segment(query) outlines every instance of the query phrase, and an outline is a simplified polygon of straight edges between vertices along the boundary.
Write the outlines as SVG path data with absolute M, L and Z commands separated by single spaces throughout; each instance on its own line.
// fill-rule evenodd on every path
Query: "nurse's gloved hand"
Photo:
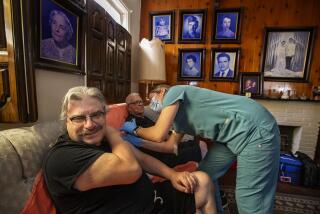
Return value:
M 123 136 L 122 135 L 122 139 L 128 142 L 137 147 L 140 147 L 141 146 L 142 138 L 137 137 L 133 135 L 128 134 Z
M 135 134 L 134 132 L 137 128 L 137 127 L 135 119 L 130 120 L 132 121 L 127 121 L 125 122 L 120 130 L 123 131 L 124 131 L 133 135 Z

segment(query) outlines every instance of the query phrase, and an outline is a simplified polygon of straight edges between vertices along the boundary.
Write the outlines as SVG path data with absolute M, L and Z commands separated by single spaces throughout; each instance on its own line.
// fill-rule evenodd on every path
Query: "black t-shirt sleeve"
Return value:
M 52 149 L 49 153 L 44 165 L 45 176 L 47 181 L 50 192 L 55 193 L 59 195 L 67 192 L 70 193 L 70 191 L 78 191 L 73 188 L 74 183 L 78 176 L 82 173 L 96 160 L 105 152 L 105 151 L 97 149 L 92 146 L 77 142 L 78 143 L 72 142 L 66 144 L 57 146 Z

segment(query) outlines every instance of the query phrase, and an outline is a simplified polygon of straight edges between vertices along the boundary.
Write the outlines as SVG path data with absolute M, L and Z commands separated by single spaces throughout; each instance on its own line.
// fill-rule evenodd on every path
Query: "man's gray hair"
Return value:
M 131 93 L 127 96 L 125 100 L 126 104 L 130 104 L 133 96 L 140 96 L 141 97 L 139 93 L 134 92 L 132 93 Z
M 63 101 L 61 107 L 60 119 L 62 120 L 66 120 L 67 114 L 68 104 L 69 106 L 70 101 L 74 100 L 78 100 L 78 101 L 82 100 L 86 97 L 90 97 L 95 98 L 100 101 L 103 106 L 104 106 L 104 110 L 107 111 L 106 101 L 104 96 L 99 89 L 98 89 L 94 87 L 78 86 L 76 87 L 70 88 L 63 98 Z

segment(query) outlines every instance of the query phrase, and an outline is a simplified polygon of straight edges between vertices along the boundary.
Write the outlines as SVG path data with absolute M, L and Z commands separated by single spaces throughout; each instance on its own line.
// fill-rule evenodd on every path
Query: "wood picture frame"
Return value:
M 158 38 L 164 42 L 165 43 L 174 43 L 175 37 L 175 11 L 156 11 L 158 12 L 153 12 L 149 13 L 150 28 L 149 39 L 151 40 L 154 38 Z
M 259 97 L 263 96 L 263 74 L 259 72 L 241 72 L 240 75 L 240 90 L 239 90 L 241 95 L 245 95 L 246 93 L 250 93 L 250 96 L 253 97 Z
M 269 81 L 281 81 L 304 82 L 308 82 L 309 80 L 311 59 L 314 42 L 314 37 L 315 31 L 314 27 L 290 28 L 269 27 L 265 29 L 265 36 L 263 52 L 261 59 L 261 71 L 264 75 L 264 80 Z
M 179 32 L 179 38 L 178 42 L 181 43 L 205 43 L 206 33 L 206 25 L 207 9 L 202 9 L 198 10 L 180 10 L 179 15 L 180 13 Z
M 231 8 L 229 9 L 216 9 L 214 13 L 213 26 L 212 43 L 240 43 L 241 23 L 241 18 L 242 8 Z
M 38 4 L 36 4 L 34 20 L 36 27 L 35 38 L 34 40 L 36 49 L 35 52 L 35 67 L 51 70 L 68 73 L 80 74 L 84 75 L 84 21 L 85 11 L 83 7 L 71 0 L 38 0 Z
M 215 81 L 237 81 L 238 79 L 239 62 L 240 54 L 240 48 L 212 48 L 211 51 L 211 65 L 210 80 Z
M 180 80 L 204 80 L 204 76 L 205 58 L 205 49 L 179 49 L 179 58 L 178 56 L 179 63 L 178 61 L 179 67 L 178 75 L 177 79 Z

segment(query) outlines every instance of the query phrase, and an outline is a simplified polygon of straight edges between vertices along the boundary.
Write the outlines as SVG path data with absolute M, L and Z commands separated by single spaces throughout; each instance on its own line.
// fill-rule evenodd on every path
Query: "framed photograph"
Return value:
M 83 67 L 84 42 L 83 41 L 83 16 L 84 12 L 78 4 L 78 6 L 69 0 L 61 1 L 63 0 L 39 0 L 39 6 L 38 10 L 39 14 L 36 15 L 37 20 L 34 21 L 37 25 L 37 31 L 35 35 L 36 39 L 36 43 L 37 51 L 36 49 L 37 61 L 36 66 L 43 68 L 56 70 L 69 73 L 73 73 L 84 74 Z
M 178 80 L 202 80 L 204 79 L 204 75 L 205 55 L 205 49 L 179 49 L 179 63 Z
M 6 48 L 6 41 L 5 28 L 4 15 L 3 4 L 3 0 L 0 0 L 0 48 Z
M 240 48 L 212 48 L 211 51 L 211 59 L 212 65 L 211 69 L 210 80 L 219 81 L 237 81 L 237 75 L 239 67 Z
M 180 22 L 179 43 L 205 43 L 206 25 L 206 17 L 207 11 L 206 9 L 203 9 L 199 10 L 181 10 L 180 13 Z
M 310 27 L 311 28 L 266 28 L 265 35 L 265 39 L 264 48 L 262 56 L 261 71 L 264 75 L 264 80 L 275 81 L 285 81 L 304 82 L 308 82 L 310 69 L 311 55 L 313 47 L 314 39 L 314 28 Z
M 174 25 L 175 16 L 175 12 L 173 11 L 167 11 L 163 12 L 152 12 L 149 14 L 150 18 L 150 40 L 154 38 L 158 38 L 164 42 L 167 43 L 174 43 L 174 29 L 175 23 Z
M 241 8 L 237 8 L 233 9 L 227 9 L 215 10 L 215 13 L 213 23 L 213 35 L 212 42 L 217 43 L 240 43 L 240 34 L 241 12 Z
M 241 72 L 240 75 L 240 94 L 244 95 L 247 93 L 251 93 L 251 96 L 254 97 L 258 97 L 263 95 L 263 75 L 259 72 Z

